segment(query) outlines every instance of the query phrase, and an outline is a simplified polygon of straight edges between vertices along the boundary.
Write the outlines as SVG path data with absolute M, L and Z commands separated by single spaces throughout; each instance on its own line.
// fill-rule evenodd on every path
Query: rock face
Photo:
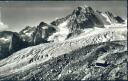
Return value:
M 29 27 L 29 26 L 24 29 L 23 30 L 19 32 L 21 36 L 24 41 L 28 42 L 29 45 L 36 45 L 42 43 L 47 43 L 48 42 L 47 39 L 50 35 L 56 31 L 57 30 L 53 27 L 43 22 L 42 22 L 36 27 Z
M 10 54 L 15 52 L 23 48 L 27 47 L 27 43 L 23 42 L 23 41 L 18 34 L 12 33 L 10 42 L 9 49 Z
M 1 32 L 0 33 L 0 59 L 2 59 L 17 51 L 21 49 L 26 47 L 27 44 L 24 43 L 18 34 L 19 33 L 7 31 L 3 31 Z
M 107 11 L 105 13 L 107 16 L 110 23 L 110 24 L 115 23 L 124 23 L 124 20 L 119 16 L 114 16 L 111 12 Z
M 118 23 L 124 23 L 125 22 L 120 16 L 116 16 L 115 19 L 116 19 Z

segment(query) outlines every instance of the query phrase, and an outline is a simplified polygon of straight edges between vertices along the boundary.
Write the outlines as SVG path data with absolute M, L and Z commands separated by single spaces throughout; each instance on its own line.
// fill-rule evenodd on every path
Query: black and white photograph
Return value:
M 65 0 L 60 1 L 54 0 L 54 1 L 50 0 L 48 1 L 0 1 L 0 81 L 50 81 L 54 80 L 61 81 L 96 80 L 115 80 L 113 81 L 120 80 L 128 80 L 127 67 L 128 59 L 127 52 L 128 54 L 127 45 L 127 0 L 79 0 L 69 0 L 71 1 Z

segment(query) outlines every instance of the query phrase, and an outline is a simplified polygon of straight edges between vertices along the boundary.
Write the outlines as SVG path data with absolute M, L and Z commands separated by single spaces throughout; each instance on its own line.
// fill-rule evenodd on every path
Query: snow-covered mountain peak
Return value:
M 78 14 L 78 12 L 89 13 L 94 13 L 94 10 L 89 6 L 85 5 L 83 6 L 79 6 L 72 12 Z
M 66 34 L 62 33 L 64 34 L 62 35 L 68 35 L 64 37 L 65 39 L 65 37 L 69 38 L 69 37 L 74 35 L 75 33 L 76 35 L 81 33 L 83 30 L 87 30 L 89 28 L 99 27 L 100 28 L 104 28 L 119 27 L 119 26 L 121 27 L 125 25 L 124 22 L 124 20 L 119 16 L 117 16 L 113 15 L 113 13 L 109 11 L 107 11 L 103 12 L 98 10 L 94 10 L 92 7 L 88 6 L 84 5 L 86 6 L 80 6 L 73 10 L 73 12 L 65 17 L 58 19 L 52 22 L 51 23 L 51 24 L 56 26 L 58 29 L 62 29 L 64 28 L 67 32 L 64 33 L 67 33 L 68 32 L 70 34 Z M 61 36 L 63 36 L 61 35 L 63 34 L 59 33 L 57 34 L 56 32 L 56 35 L 54 34 L 58 39 L 58 34 Z M 62 30 L 59 30 L 59 32 L 63 32 L 63 31 L 64 30 L 60 31 Z M 52 36 L 49 38 L 53 37 L 54 38 L 56 37 Z M 63 27 L 62 26 L 63 24 Z
M 113 12 L 107 11 L 103 12 L 98 10 L 94 10 L 92 7 L 88 6 L 84 5 L 86 6 L 80 6 L 73 10 L 73 12 L 65 17 L 58 19 L 57 19 L 54 21 L 50 23 L 56 26 L 57 26 L 67 20 L 71 21 L 73 21 L 68 23 L 72 24 L 74 22 L 77 24 L 80 24 L 80 26 L 83 22 L 86 23 L 88 24 L 84 24 L 85 29 L 87 27 L 94 27 L 96 25 L 100 26 L 98 27 L 102 27 L 102 26 L 107 24 L 109 25 L 113 23 L 122 23 L 125 21 L 119 16 L 117 16 L 112 13 Z M 79 25 L 77 26 L 79 29 Z M 91 26 L 90 25 L 91 23 Z

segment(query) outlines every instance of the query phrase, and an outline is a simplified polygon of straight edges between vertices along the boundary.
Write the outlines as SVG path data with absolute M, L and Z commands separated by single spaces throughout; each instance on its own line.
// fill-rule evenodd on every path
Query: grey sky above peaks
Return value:
M 1 1 L 0 3 L 1 11 L 1 19 L 4 24 L 8 25 L 8 29 L 6 30 L 19 31 L 24 28 L 24 27 L 29 25 L 30 26 L 34 26 L 38 25 L 41 21 L 43 21 L 47 23 L 49 23 L 57 18 L 59 18 L 64 17 L 72 12 L 76 7 L 81 6 L 88 5 L 86 6 L 91 6 L 93 9 L 103 11 L 107 11 L 107 10 L 111 12 L 124 18 L 128 17 L 127 16 L 127 2 L 122 0 L 123 1 L 16 1 L 10 1 L 12 2 L 6 1 Z

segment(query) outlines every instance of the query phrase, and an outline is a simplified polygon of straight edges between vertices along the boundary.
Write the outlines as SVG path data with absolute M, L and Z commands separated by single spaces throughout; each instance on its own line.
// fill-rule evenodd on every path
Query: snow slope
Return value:
M 68 37 L 66 36 L 70 33 L 68 27 L 67 28 L 68 21 L 66 21 L 61 24 L 56 27 L 58 27 L 58 31 L 56 33 L 52 33 L 54 34 L 52 35 L 48 38 L 48 41 L 63 41 Z M 57 38 L 56 39 L 56 37 L 57 37 Z

